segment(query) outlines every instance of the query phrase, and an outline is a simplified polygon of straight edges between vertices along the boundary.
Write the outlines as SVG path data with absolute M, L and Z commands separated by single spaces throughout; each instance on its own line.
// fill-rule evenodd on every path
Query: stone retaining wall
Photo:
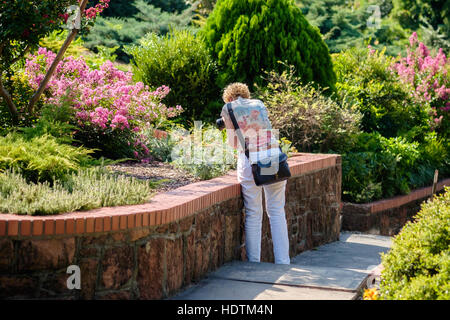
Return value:
M 432 186 L 412 191 L 410 194 L 377 201 L 365 204 L 343 203 L 342 208 L 343 221 L 342 222 L 342 229 L 348 231 L 358 231 L 368 233 L 391 236 L 396 235 L 407 222 L 412 220 L 413 216 L 420 210 L 420 204 L 430 198 L 432 191 Z M 442 191 L 445 186 L 450 186 L 450 178 L 440 181 L 437 185 L 436 191 Z
M 157 194 L 149 204 L 108 208 L 43 217 L 0 214 L 0 298 L 14 299 L 21 298 L 57 299 L 159 299 L 172 296 L 181 288 L 197 281 L 226 262 L 236 259 L 245 259 L 244 211 L 240 188 L 234 171 L 225 176 L 188 185 L 169 192 Z M 290 252 L 291 256 L 324 243 L 338 240 L 340 228 L 341 164 L 339 155 L 299 154 L 289 160 L 293 176 L 288 181 L 286 195 L 286 212 L 290 241 Z M 262 245 L 262 261 L 274 261 L 268 219 L 264 214 Z M 67 269 L 69 265 L 79 265 L 81 276 L 81 289 L 67 289 L 68 276 Z

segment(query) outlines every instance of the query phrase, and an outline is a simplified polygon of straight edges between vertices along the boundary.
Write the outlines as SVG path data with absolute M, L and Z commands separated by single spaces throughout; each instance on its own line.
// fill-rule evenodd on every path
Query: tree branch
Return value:
M 64 43 L 57 54 L 52 64 L 47 72 L 38 89 L 33 96 L 30 101 L 28 107 L 28 113 L 32 113 L 35 105 L 44 91 L 54 72 L 57 66 L 62 59 L 67 49 L 77 34 L 79 30 L 77 29 L 73 29 L 66 39 Z M 80 6 L 80 14 L 84 14 L 83 13 L 89 0 L 83 0 Z

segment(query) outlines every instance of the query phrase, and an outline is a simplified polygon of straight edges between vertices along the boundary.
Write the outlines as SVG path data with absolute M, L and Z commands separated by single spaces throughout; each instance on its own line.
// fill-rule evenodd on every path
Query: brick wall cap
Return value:
M 355 211 L 355 210 L 367 213 L 375 213 L 391 209 L 396 208 L 409 203 L 426 197 L 431 195 L 432 190 L 432 186 L 422 188 L 413 190 L 409 194 L 405 195 L 400 195 L 385 199 L 381 199 L 373 202 L 361 204 L 354 203 L 348 202 L 343 202 L 342 204 L 344 212 L 347 211 Z M 449 178 L 438 181 L 436 188 L 436 191 L 440 191 L 444 189 L 444 186 L 450 186 L 450 178 Z
M 223 201 L 235 197 L 240 196 L 241 192 L 236 176 L 236 171 L 232 170 L 225 175 L 208 180 L 192 183 L 167 192 L 158 193 L 145 204 L 106 207 L 85 211 L 72 212 L 49 216 L 32 216 L 0 213 L 0 222 L 11 226 L 11 229 L 0 227 L 0 236 L 29 236 L 41 234 L 29 228 L 30 220 L 34 226 L 36 221 L 40 221 L 49 228 L 43 230 L 45 235 L 61 234 L 62 230 L 73 234 L 73 225 L 85 225 L 82 231 L 77 229 L 76 233 L 103 232 L 104 224 L 93 224 L 94 218 L 117 217 L 123 221 L 129 221 L 126 228 L 136 228 L 135 218 L 129 215 L 156 214 L 164 214 L 166 219 L 162 219 L 167 224 L 181 217 L 174 212 L 183 212 L 183 217 L 193 214 L 192 210 L 198 211 L 213 205 L 215 200 Z M 332 154 L 322 154 L 296 153 L 288 159 L 293 177 L 306 174 L 314 171 L 340 165 L 340 155 Z M 26 227 L 20 228 L 22 221 L 26 222 Z M 83 223 L 89 218 L 88 227 Z M 70 222 L 70 228 L 65 227 Z

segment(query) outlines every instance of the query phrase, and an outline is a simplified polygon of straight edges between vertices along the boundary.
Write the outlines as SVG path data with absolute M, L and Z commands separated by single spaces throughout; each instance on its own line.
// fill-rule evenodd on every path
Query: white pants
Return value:
M 250 163 L 244 153 L 240 152 L 237 165 L 237 176 L 242 188 L 245 210 L 245 241 L 247 256 L 248 260 L 252 262 L 260 262 L 261 248 L 261 235 L 263 210 L 262 203 L 262 188 L 264 188 L 266 210 L 269 218 L 272 238 L 275 261 L 276 264 L 290 264 L 288 234 L 284 208 L 285 204 L 285 196 L 286 180 L 276 183 L 263 186 L 257 186 L 254 182 Z

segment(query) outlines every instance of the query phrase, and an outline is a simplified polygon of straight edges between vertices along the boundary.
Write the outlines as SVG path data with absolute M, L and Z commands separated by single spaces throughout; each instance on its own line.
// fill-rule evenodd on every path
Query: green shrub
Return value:
M 409 97 L 408 93 L 395 74 L 388 70 L 392 63 L 393 59 L 384 55 L 384 50 L 370 52 L 369 48 L 351 48 L 339 54 L 333 55 L 333 61 L 337 79 L 337 100 L 346 102 L 350 105 L 355 106 L 363 114 L 362 129 L 366 132 L 379 131 L 384 137 L 393 137 L 403 135 L 412 129 L 418 136 L 430 130 L 428 122 L 429 117 L 425 108 L 415 102 Z
M 68 35 L 68 30 L 65 29 L 61 30 L 55 30 L 45 37 L 41 38 L 39 41 L 39 47 L 43 47 L 56 53 L 57 53 L 64 43 Z M 77 37 L 72 41 L 70 45 L 65 52 L 65 56 L 69 56 L 78 57 L 87 53 L 89 51 L 83 45 L 83 41 L 81 37 Z
M 446 186 L 444 194 L 434 197 L 433 201 L 424 202 L 419 213 L 415 217 L 414 222 L 408 222 L 394 239 L 391 249 L 387 254 L 382 254 L 382 263 L 384 268 L 381 274 L 380 293 L 381 299 L 398 300 L 450 300 L 450 188 Z
M 226 143 L 226 131 L 221 131 L 211 126 L 201 127 L 197 126 L 192 129 L 190 133 L 185 130 L 175 130 L 171 132 L 172 138 L 176 143 L 171 154 L 172 164 L 177 167 L 187 171 L 203 180 L 209 179 L 226 174 L 231 169 L 236 167 L 235 151 Z
M 288 70 L 284 70 L 281 75 L 273 71 L 267 73 L 267 80 L 268 84 L 266 88 L 258 88 L 257 95 L 264 103 L 268 109 L 272 127 L 279 130 L 280 136 L 285 137 L 291 141 L 295 147 L 301 151 L 318 151 L 325 152 L 338 147 L 343 147 L 352 143 L 352 136 L 359 131 L 359 123 L 362 116 L 355 110 L 340 106 L 330 98 L 323 95 L 321 90 L 314 88 L 311 84 L 301 85 L 299 78 L 294 76 L 294 70 L 292 65 Z
M 89 155 L 93 151 L 80 147 L 74 147 L 70 145 L 59 143 L 57 139 L 49 135 L 45 135 L 32 138 L 28 140 L 18 133 L 10 133 L 4 137 L 0 137 L 0 171 L 11 169 L 19 171 L 23 174 L 27 181 L 31 181 L 35 182 L 42 181 L 49 181 L 51 182 L 92 163 L 92 159 Z
M 134 153 L 137 149 L 133 142 L 137 139 L 135 134 L 133 132 L 125 130 L 113 130 L 108 128 L 105 130 L 100 129 L 93 126 L 86 126 L 81 129 L 77 130 L 74 138 L 88 148 L 93 149 L 93 157 L 97 158 L 104 157 L 110 159 L 135 159 L 136 157 Z
M 342 200 L 357 203 L 364 203 L 376 200 L 381 199 L 383 195 L 382 184 L 376 170 L 378 166 L 377 160 L 373 152 L 351 152 L 342 155 Z
M 298 75 L 304 83 L 313 81 L 325 88 L 331 88 L 326 91 L 331 93 L 335 88 L 336 77 L 334 73 L 330 56 L 326 45 L 322 39 L 318 28 L 311 26 L 305 18 L 298 7 L 290 0 L 219 0 L 208 18 L 205 26 L 201 31 L 209 48 L 221 69 L 218 85 L 222 87 L 228 83 L 237 81 L 246 83 L 252 87 L 255 82 L 260 83 L 261 70 L 272 70 L 281 71 L 278 61 L 285 61 L 295 66 Z
M 138 41 L 148 33 L 153 32 L 162 35 L 168 33 L 171 26 L 181 28 L 187 27 L 193 15 L 192 10 L 189 8 L 178 14 L 165 12 L 149 4 L 143 0 L 136 0 L 132 5 L 127 4 L 128 8 L 134 7 L 137 11 L 134 15 L 121 17 L 98 17 L 95 24 L 88 35 L 83 38 L 85 46 L 89 49 L 95 51 L 97 47 L 101 46 L 111 48 L 118 47 L 116 54 L 121 61 L 128 62 L 130 57 L 123 48 L 127 45 L 138 44 Z
M 85 46 L 85 43 L 81 37 L 77 37 L 70 45 L 65 53 L 65 56 L 71 56 L 75 58 L 83 57 L 89 67 L 93 69 L 97 69 L 108 60 L 114 63 L 117 57 L 115 52 L 120 46 L 107 47 L 99 45 L 95 47 L 91 45 L 89 46 L 92 51 L 88 50 Z M 60 31 L 54 31 L 46 37 L 42 38 L 39 43 L 40 47 L 46 48 L 52 52 L 57 53 L 66 39 L 68 34 L 68 30 L 64 30 Z M 127 65 L 116 63 L 115 66 L 122 71 L 128 71 Z
M 342 187 L 344 200 L 359 203 L 368 202 L 401 194 L 407 194 L 412 189 L 430 185 L 433 181 L 434 171 L 439 169 L 439 178 L 449 177 L 450 159 L 448 150 L 448 142 L 439 139 L 433 131 L 423 137 L 424 143 L 408 142 L 406 138 L 399 137 L 391 138 L 384 138 L 378 133 L 363 133 L 356 136 L 356 142 L 350 149 L 338 151 L 342 154 Z
M 47 182 L 39 183 L 29 183 L 22 175 L 10 170 L 0 174 L 0 212 L 7 213 L 35 215 L 48 215 L 75 211 L 88 210 L 100 207 L 137 204 L 146 202 L 151 196 L 157 183 L 149 181 L 137 179 L 120 175 L 114 175 L 101 168 L 93 169 L 84 169 L 63 177 L 63 179 L 54 181 L 53 185 Z
M 10 73 L 5 73 L 3 80 L 3 84 L 14 102 L 19 113 L 18 121 L 14 123 L 13 118 L 3 98 L 0 96 L 0 135 L 4 135 L 16 126 L 30 126 L 37 118 L 36 112 L 31 114 L 27 112 L 28 103 L 33 95 L 34 94 L 34 90 L 29 83 L 26 75 L 21 65 L 18 62 Z M 39 111 L 42 106 L 42 102 L 39 100 L 36 106 L 34 110 Z
M 418 164 L 411 174 L 411 185 L 415 188 L 431 185 L 435 169 L 439 170 L 439 178 L 450 177 L 450 140 L 441 139 L 435 132 L 430 132 L 423 136 L 423 141 L 420 143 L 419 148 L 420 155 L 418 160 Z
M 68 101 L 61 104 L 61 106 L 49 104 L 43 106 L 40 112 L 39 117 L 30 127 L 20 127 L 16 129 L 21 132 L 24 138 L 28 140 L 42 136 L 49 135 L 56 139 L 58 143 L 67 144 L 71 144 L 73 141 L 73 132 L 78 128 L 70 123 L 73 118 L 75 113 L 75 111 Z
M 380 166 L 385 166 L 386 169 L 382 184 L 383 188 L 383 192 L 386 197 L 390 197 L 399 194 L 406 194 L 410 192 L 411 188 L 411 175 L 414 169 L 417 165 L 420 157 L 419 144 L 415 142 L 407 142 L 404 138 L 398 137 L 386 139 L 381 137 L 381 146 L 382 150 L 380 156 Z M 383 175 L 383 169 L 381 172 L 381 178 Z
M 217 73 L 217 68 L 203 42 L 192 33 L 186 30 L 173 30 L 165 36 L 159 36 L 155 34 L 149 34 L 140 41 L 140 46 L 130 47 L 128 51 L 133 57 L 133 70 L 136 80 L 141 81 L 151 87 L 157 87 L 164 84 L 170 87 L 171 91 L 164 101 L 170 105 L 181 105 L 184 110 L 182 116 L 189 119 L 200 119 L 208 103 L 218 98 L 219 90 L 214 84 Z
M 418 143 L 409 143 L 404 139 L 399 137 L 386 139 L 377 133 L 363 133 L 358 135 L 356 143 L 352 149 L 342 155 L 342 178 L 343 200 L 360 203 L 391 197 L 398 194 L 405 194 L 410 192 L 412 174 L 417 168 L 420 155 Z
M 158 161 L 169 162 L 171 161 L 171 154 L 173 149 L 176 144 L 176 142 L 172 136 L 172 135 L 168 134 L 164 137 L 155 137 L 154 132 L 153 134 L 153 129 L 148 129 L 144 131 L 144 136 L 146 137 L 145 142 L 149 149 L 150 155 Z

